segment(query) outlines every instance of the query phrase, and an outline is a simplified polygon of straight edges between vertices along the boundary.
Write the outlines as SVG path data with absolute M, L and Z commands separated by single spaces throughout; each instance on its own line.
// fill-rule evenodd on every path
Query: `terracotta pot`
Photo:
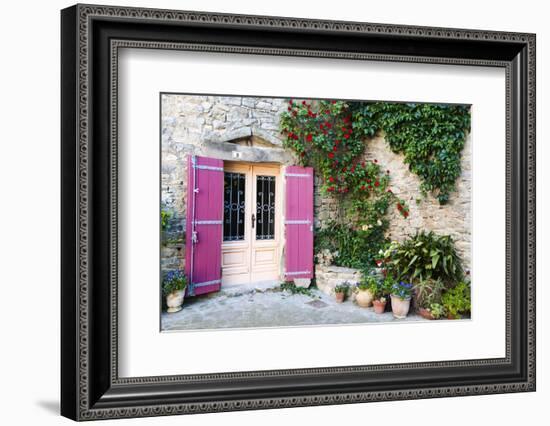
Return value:
M 432 314 L 431 312 L 424 308 L 420 308 L 418 312 L 420 316 L 421 316 L 426 319 L 430 320 L 434 320 L 435 319 Z
M 386 301 L 376 300 L 374 300 L 373 303 L 375 313 L 380 314 L 384 313 L 386 305 Z
M 343 292 L 336 292 L 335 294 L 335 298 L 337 303 L 342 303 L 344 301 L 345 297 L 345 293 Z
M 168 307 L 167 312 L 172 313 L 179 312 L 182 308 L 183 303 L 185 294 L 185 290 L 178 290 L 180 291 L 175 291 L 171 293 L 166 296 L 166 303 Z
M 393 316 L 398 319 L 405 319 L 409 311 L 411 299 L 410 297 L 406 299 L 402 299 L 392 294 L 391 296 L 391 300 Z
M 373 295 L 370 290 L 358 290 L 355 298 L 357 303 L 360 307 L 370 307 L 374 298 Z

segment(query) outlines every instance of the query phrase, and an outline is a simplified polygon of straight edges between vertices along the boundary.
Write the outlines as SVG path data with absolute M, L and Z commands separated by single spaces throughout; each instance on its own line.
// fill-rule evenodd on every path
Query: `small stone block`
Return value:
M 308 288 L 310 288 L 309 287 L 311 283 L 311 279 L 301 278 L 296 278 L 295 280 L 294 278 L 294 283 L 297 287 Z

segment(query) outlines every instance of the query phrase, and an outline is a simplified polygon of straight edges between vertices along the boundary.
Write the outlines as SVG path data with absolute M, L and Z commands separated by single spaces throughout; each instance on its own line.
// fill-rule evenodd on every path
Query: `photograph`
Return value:
M 204 330 L 358 324 L 471 319 L 472 184 L 471 123 L 472 105 L 385 101 L 172 93 L 160 93 L 160 152 L 161 162 L 159 220 L 160 244 L 159 280 L 160 331 Z

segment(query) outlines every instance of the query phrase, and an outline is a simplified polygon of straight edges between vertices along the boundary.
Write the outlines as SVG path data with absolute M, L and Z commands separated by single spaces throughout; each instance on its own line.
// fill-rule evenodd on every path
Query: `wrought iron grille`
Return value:
M 224 216 L 223 237 L 224 241 L 235 241 L 244 240 L 245 234 L 245 174 L 232 172 L 224 172 Z
M 256 240 L 263 240 L 274 239 L 275 221 L 275 176 L 257 176 L 256 185 L 256 195 L 257 199 L 256 208 Z

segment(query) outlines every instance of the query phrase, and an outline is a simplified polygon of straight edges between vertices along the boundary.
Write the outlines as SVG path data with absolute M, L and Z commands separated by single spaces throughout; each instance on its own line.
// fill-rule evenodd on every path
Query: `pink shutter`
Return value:
M 286 243 L 285 250 L 285 279 L 291 281 L 297 278 L 313 278 L 313 272 L 313 169 L 309 167 L 290 166 L 285 169 L 286 187 L 286 201 L 285 224 Z
M 187 295 L 198 295 L 218 291 L 221 286 L 221 251 L 223 227 L 223 190 L 224 180 L 222 160 L 188 155 L 188 184 L 186 234 L 186 263 L 185 267 L 189 283 Z

